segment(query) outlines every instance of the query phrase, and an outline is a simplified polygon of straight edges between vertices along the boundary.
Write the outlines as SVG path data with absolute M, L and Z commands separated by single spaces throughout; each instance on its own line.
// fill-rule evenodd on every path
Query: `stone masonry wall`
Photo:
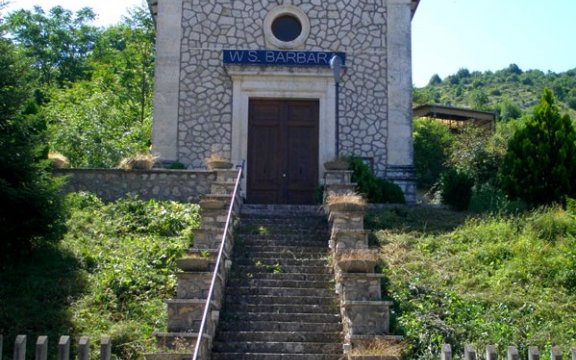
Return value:
M 112 201 L 123 197 L 129 193 L 137 194 L 143 199 L 171 200 L 185 202 L 198 202 L 203 195 L 210 193 L 210 187 L 215 179 L 215 173 L 210 171 L 166 170 L 131 170 L 109 169 L 61 169 L 53 171 L 55 176 L 67 176 L 68 180 L 62 191 L 67 192 L 73 192 L 86 191 L 95 193 L 106 201 Z
M 300 50 L 346 52 L 348 72 L 342 79 L 340 97 L 341 149 L 342 153 L 374 158 L 377 173 L 384 174 L 387 153 L 387 102 L 386 16 L 386 0 L 297 0 L 287 1 L 253 0 L 238 1 L 230 0 L 183 0 L 182 30 L 179 109 L 178 118 L 178 161 L 192 167 L 203 166 L 203 160 L 213 152 L 230 153 L 232 132 L 232 83 L 222 63 L 222 49 L 267 49 L 271 48 L 265 41 L 263 26 L 265 16 L 275 7 L 282 4 L 290 4 L 298 7 L 307 14 L 310 21 L 310 35 Z

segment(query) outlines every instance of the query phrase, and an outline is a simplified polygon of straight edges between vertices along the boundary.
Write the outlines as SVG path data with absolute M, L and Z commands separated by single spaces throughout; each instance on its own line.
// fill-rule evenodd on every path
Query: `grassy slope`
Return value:
M 481 349 L 488 344 L 497 344 L 502 357 L 507 345 L 517 345 L 525 355 L 528 346 L 538 346 L 547 352 L 550 345 L 560 345 L 566 351 L 575 345 L 576 333 L 576 251 L 576 219 L 573 213 L 556 208 L 538 210 L 516 217 L 488 217 L 464 220 L 463 214 L 445 211 L 400 207 L 373 213 L 368 216 L 367 225 L 376 231 L 381 244 L 385 264 L 383 272 L 389 276 L 384 290 L 396 305 L 393 317 L 394 331 L 405 335 L 411 348 L 408 353 L 408 359 L 438 359 L 438 351 L 441 344 L 448 341 L 461 355 L 464 343 L 471 343 Z
M 198 206 L 172 202 L 140 201 L 132 197 L 106 205 L 92 195 L 74 194 L 68 197 L 72 215 L 68 223 L 68 232 L 59 245 L 38 247 L 25 264 L 5 266 L 0 272 L 0 333 L 5 335 L 5 354 L 10 353 L 15 334 L 29 334 L 29 352 L 38 335 L 49 335 L 50 354 L 55 355 L 58 336 L 65 334 L 73 336 L 89 335 L 96 346 L 101 335 L 106 334 L 112 337 L 114 353 L 122 359 L 135 358 L 151 345 L 151 334 L 154 329 L 165 330 L 166 314 L 163 301 L 173 296 L 176 270 L 174 261 L 190 243 L 191 236 L 190 229 L 199 225 Z

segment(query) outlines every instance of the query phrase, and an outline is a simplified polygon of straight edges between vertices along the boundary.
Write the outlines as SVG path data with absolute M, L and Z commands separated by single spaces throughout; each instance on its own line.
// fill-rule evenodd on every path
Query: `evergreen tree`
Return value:
M 63 214 L 58 182 L 53 179 L 47 162 L 46 127 L 42 118 L 38 116 L 36 106 L 30 99 L 26 61 L 18 55 L 13 45 L 6 39 L 0 36 L 0 263 L 15 256 L 25 254 L 39 238 L 48 239 L 57 239 L 63 224 Z
M 534 110 L 534 114 L 527 122 L 524 128 L 517 131 L 509 142 L 502 169 L 501 175 L 503 187 L 511 196 L 520 198 L 534 205 L 546 204 L 563 200 L 565 196 L 575 197 L 576 193 L 576 141 L 576 132 L 568 115 L 561 116 L 553 95 L 550 90 L 546 88 L 539 104 Z

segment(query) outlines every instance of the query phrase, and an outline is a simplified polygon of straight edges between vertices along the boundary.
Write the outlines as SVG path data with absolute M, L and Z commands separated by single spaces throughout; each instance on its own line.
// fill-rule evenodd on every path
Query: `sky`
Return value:
M 413 49 L 413 82 L 417 87 L 425 86 L 434 74 L 438 74 L 442 78 L 455 73 L 461 68 L 466 68 L 472 71 L 496 71 L 514 63 L 524 70 L 535 69 L 546 71 L 561 72 L 576 68 L 576 0 L 422 0 L 412 23 Z M 129 7 L 144 5 L 146 0 L 11 0 L 8 11 L 20 8 L 30 8 L 35 4 L 41 3 L 45 9 L 58 5 L 75 10 L 84 6 L 92 7 L 99 16 L 96 24 L 102 26 L 118 22 Z

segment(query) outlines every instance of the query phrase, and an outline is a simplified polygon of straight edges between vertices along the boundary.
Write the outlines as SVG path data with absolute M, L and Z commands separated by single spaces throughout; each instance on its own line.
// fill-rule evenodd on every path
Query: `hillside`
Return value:
M 545 72 L 538 70 L 530 70 L 524 71 L 512 63 L 509 67 L 495 72 L 488 71 L 484 72 L 472 71 L 465 68 L 460 69 L 457 73 L 442 79 L 437 75 L 432 76 L 427 86 L 414 89 L 414 100 L 415 106 L 427 103 L 444 104 L 471 108 L 497 111 L 502 120 L 519 117 L 521 113 L 537 104 L 540 95 L 545 87 L 550 88 L 558 99 L 558 103 L 562 111 L 568 113 L 572 119 L 576 118 L 576 68 L 562 73 Z

